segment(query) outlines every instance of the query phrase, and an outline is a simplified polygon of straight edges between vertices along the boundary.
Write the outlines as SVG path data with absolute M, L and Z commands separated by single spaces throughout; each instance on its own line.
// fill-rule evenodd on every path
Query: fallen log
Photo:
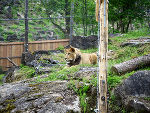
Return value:
M 113 66 L 112 66 L 111 70 L 117 74 L 118 75 L 124 74 L 128 72 L 130 72 L 136 69 L 142 67 L 140 66 L 145 66 L 150 65 L 150 54 L 142 56 L 141 56 L 137 58 L 132 59 L 128 61 L 122 62 L 124 63 L 117 64 Z
M 8 56 L 7 59 L 10 63 L 14 64 L 12 65 L 18 67 L 18 65 L 13 62 Z
M 141 45 L 148 44 L 150 43 L 150 38 L 148 37 L 142 37 L 144 38 L 140 38 L 135 40 L 129 40 L 128 42 L 124 42 L 120 45 L 121 47 L 130 46 L 137 46 Z

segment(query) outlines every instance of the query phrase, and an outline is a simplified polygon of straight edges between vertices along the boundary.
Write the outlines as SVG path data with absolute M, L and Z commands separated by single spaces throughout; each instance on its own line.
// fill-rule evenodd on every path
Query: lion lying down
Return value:
M 69 67 L 80 64 L 96 64 L 97 62 L 97 57 L 96 53 L 80 53 L 82 52 L 78 49 L 71 46 L 67 46 L 64 51 L 65 53 L 65 59 L 67 62 L 67 64 Z

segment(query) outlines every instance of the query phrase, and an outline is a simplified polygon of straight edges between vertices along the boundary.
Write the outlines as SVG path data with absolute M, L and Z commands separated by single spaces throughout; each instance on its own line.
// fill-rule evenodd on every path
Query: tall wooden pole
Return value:
M 101 113 L 107 113 L 107 58 L 108 42 L 108 0 L 98 0 L 102 3 L 99 3 L 100 7 L 99 9 L 99 13 L 100 17 L 99 15 L 100 27 L 99 25 L 100 29 L 100 36 L 99 51 L 100 55 L 99 53 L 99 102 L 98 109 L 100 112 Z

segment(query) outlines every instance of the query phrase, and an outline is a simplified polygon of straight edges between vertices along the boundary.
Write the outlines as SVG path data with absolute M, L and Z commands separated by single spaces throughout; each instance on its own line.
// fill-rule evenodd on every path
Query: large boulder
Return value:
M 9 112 L 14 113 L 20 112 L 25 113 L 79 113 L 81 112 L 79 104 L 80 103 L 79 98 L 72 89 L 68 89 L 68 82 L 66 81 L 49 81 L 51 82 L 33 83 L 34 84 L 28 83 L 17 83 L 5 84 L 2 86 L 0 86 L 0 112 L 3 113 Z
M 8 35 L 6 39 L 6 40 L 10 42 L 16 41 L 20 40 L 18 39 L 16 34 L 12 34 L 14 35 Z
M 83 68 L 79 68 L 81 69 L 73 75 L 71 75 L 72 78 L 77 79 L 84 79 L 82 78 L 89 80 L 93 79 L 91 78 L 97 75 L 98 69 L 97 67 L 93 68 L 87 67 Z
M 17 71 L 19 68 L 12 66 L 14 67 L 12 67 L 7 71 L 5 76 L 3 78 L 3 83 L 10 83 L 14 81 L 15 79 L 15 75 L 14 77 L 15 71 Z
M 146 113 L 150 112 L 150 71 L 139 71 L 135 73 L 125 80 L 124 81 L 121 85 L 116 88 L 114 94 L 115 92 L 115 97 L 116 95 L 118 105 L 122 105 L 129 111 L 135 111 L 139 113 Z
M 0 34 L 0 41 L 4 41 L 4 39 Z
M 21 54 L 23 55 L 22 56 L 21 63 L 25 65 L 29 65 L 30 66 L 29 64 L 35 59 L 35 56 L 29 52 L 25 52 Z
M 76 36 L 72 37 L 71 41 L 71 45 L 74 47 L 82 49 L 96 48 L 98 44 L 98 37 L 93 35 L 91 36 L 86 36 L 88 37 L 82 36 Z

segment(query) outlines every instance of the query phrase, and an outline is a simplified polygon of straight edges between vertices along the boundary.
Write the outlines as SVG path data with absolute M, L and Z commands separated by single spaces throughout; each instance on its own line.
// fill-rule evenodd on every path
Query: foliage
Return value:
M 58 46 L 60 47 L 56 48 L 56 50 L 64 50 L 64 46 Z
M 68 87 L 71 89 L 72 89 L 79 95 L 80 101 L 80 105 L 82 109 L 81 108 L 81 112 L 86 113 L 87 111 L 87 101 L 86 103 L 87 98 L 87 94 L 86 94 L 89 89 L 89 85 L 88 84 L 87 86 L 85 81 L 83 85 L 82 83 L 82 86 L 78 86 L 75 84 L 77 84 L 81 81 L 70 80 Z
M 21 65 L 19 71 L 19 72 L 21 75 L 19 76 L 25 76 L 25 78 L 30 78 L 34 76 L 35 72 L 34 68 L 27 66 Z
M 0 74 L 0 86 L 2 84 L 2 80 L 5 75 L 6 74 Z
M 38 20 L 29 20 L 29 40 L 32 42 L 35 35 L 40 35 L 37 32 L 36 28 L 42 28 L 43 31 L 51 30 L 56 33 L 59 39 L 65 38 L 69 38 L 70 36 L 70 17 L 71 7 L 72 3 L 74 3 L 73 14 L 73 35 L 93 35 L 97 34 L 98 25 L 96 21 L 95 20 L 95 1 L 93 0 L 39 0 L 29 0 L 29 18 L 49 18 L 50 16 L 50 19 Z M 120 32 L 128 32 L 129 26 L 133 25 L 133 29 L 138 29 L 142 27 L 148 26 L 149 21 L 148 20 L 148 10 L 150 7 L 148 0 L 110 0 L 109 3 L 109 16 L 109 32 L 117 33 Z M 1 7 L 0 11 L 2 14 L 0 17 L 1 19 L 8 18 L 7 16 L 11 13 L 11 18 L 23 18 L 25 6 L 24 4 L 24 0 L 23 1 L 15 0 L 16 1 L 11 0 L 7 1 L 1 0 L 0 3 L 1 3 Z M 24 21 L 20 20 L 21 21 L 17 21 L 9 22 L 1 21 L 1 23 L 9 24 L 9 28 L 4 25 L 0 26 L 0 33 L 6 40 L 6 38 L 8 34 L 7 33 L 13 34 L 17 34 L 17 35 L 20 39 L 24 33 Z M 47 37 L 42 35 L 41 35 L 41 37 Z M 64 17 L 62 18 L 59 17 Z
M 109 9 L 112 9 L 110 10 L 109 11 L 109 22 L 110 22 L 114 25 L 114 23 L 118 23 L 117 30 L 121 29 L 120 30 L 122 33 L 127 32 L 128 32 L 129 26 L 131 24 L 135 21 L 140 20 L 141 22 L 145 21 L 146 17 L 147 19 L 146 13 L 147 15 L 147 11 L 150 7 L 150 5 L 147 0 L 125 0 L 127 1 L 121 0 L 110 0 Z M 114 30 L 114 26 L 113 27 Z

